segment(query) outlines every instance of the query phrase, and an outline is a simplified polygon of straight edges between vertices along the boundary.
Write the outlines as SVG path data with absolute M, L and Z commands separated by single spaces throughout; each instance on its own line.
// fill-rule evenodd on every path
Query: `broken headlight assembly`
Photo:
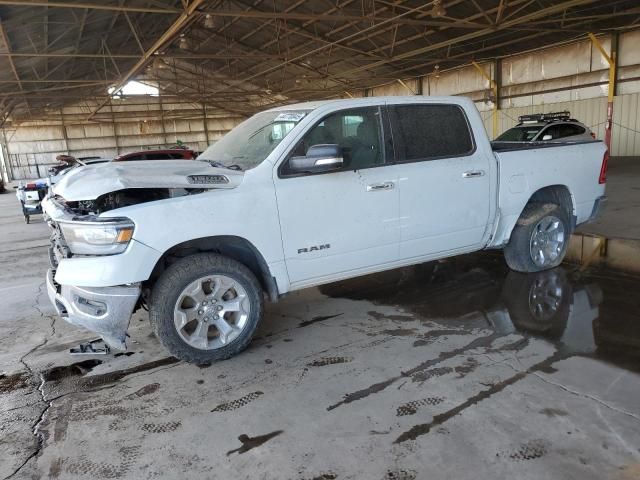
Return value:
M 121 253 L 125 251 L 133 236 L 134 229 L 134 225 L 132 221 L 128 219 L 110 219 L 107 221 L 84 221 L 62 222 L 59 223 L 65 242 L 71 253 L 81 255 L 111 255 Z

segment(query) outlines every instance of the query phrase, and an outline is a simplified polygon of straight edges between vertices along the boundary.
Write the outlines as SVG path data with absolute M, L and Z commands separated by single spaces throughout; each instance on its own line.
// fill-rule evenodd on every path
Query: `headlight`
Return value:
M 59 223 L 66 243 L 68 247 L 73 254 L 87 255 L 108 255 L 121 253 L 125 251 L 133 235 L 134 225 L 131 221 L 127 219 L 105 222 L 84 222 L 80 221 L 71 223 L 63 222 Z

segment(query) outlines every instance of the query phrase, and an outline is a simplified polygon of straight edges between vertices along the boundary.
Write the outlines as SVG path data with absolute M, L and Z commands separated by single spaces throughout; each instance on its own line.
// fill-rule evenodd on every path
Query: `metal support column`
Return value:
M 607 118 L 605 128 L 605 144 L 611 153 L 611 144 L 612 132 L 614 99 L 616 91 L 617 42 L 617 36 L 612 36 L 611 47 L 611 54 L 609 55 L 604 48 L 597 37 L 593 33 L 589 33 L 589 36 L 593 44 L 600 52 L 609 65 L 608 101 L 607 112 Z
M 206 143 L 207 148 L 210 144 L 210 143 L 207 118 L 206 108 L 206 104 L 202 104 L 203 120 L 203 124 L 206 142 Z
M 63 108 L 60 108 L 61 130 L 63 137 L 65 146 L 66 154 L 71 156 L 71 152 L 69 148 L 69 141 L 64 118 L 64 113 Z
M 113 107 L 113 103 L 111 98 L 109 98 L 109 104 L 113 130 L 115 147 L 116 152 L 116 156 L 120 156 L 120 150 L 118 138 L 117 128 L 115 116 Z
M 501 100 L 502 78 L 502 63 L 501 59 L 496 59 L 494 65 L 494 84 L 495 120 L 496 130 L 495 137 L 500 133 L 500 127 L 499 120 L 500 122 L 499 112 L 501 109 Z
M 493 94 L 493 109 L 492 138 L 495 139 L 498 135 L 498 91 L 497 82 L 492 79 L 476 61 L 472 61 L 473 66 L 477 69 L 482 76 L 488 81 Z

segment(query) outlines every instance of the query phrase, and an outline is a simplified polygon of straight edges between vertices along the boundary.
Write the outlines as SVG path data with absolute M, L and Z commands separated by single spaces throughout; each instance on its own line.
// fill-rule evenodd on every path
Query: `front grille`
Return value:
M 49 251 L 49 256 L 51 265 L 54 269 L 57 268 L 59 261 L 64 258 L 71 258 L 72 254 L 65 242 L 62 231 L 56 222 L 50 222 L 49 224 L 52 230 L 50 241 L 51 243 Z

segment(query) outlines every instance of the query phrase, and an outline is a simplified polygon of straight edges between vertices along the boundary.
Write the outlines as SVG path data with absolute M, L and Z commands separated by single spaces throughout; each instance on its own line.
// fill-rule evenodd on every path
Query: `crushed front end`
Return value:
M 42 202 L 51 231 L 50 259 L 51 267 L 47 272 L 46 281 L 48 295 L 58 314 L 69 323 L 80 326 L 99 334 L 108 345 L 121 350 L 126 348 L 126 335 L 131 316 L 139 300 L 141 289 L 141 282 L 134 282 L 102 286 L 96 286 L 96 280 L 91 281 L 91 276 L 108 283 L 109 272 L 127 262 L 125 258 L 131 252 L 134 223 L 125 218 L 103 218 L 93 215 L 79 215 L 66 205 L 61 199 L 50 196 Z M 83 286 L 83 279 L 87 280 L 93 286 Z

